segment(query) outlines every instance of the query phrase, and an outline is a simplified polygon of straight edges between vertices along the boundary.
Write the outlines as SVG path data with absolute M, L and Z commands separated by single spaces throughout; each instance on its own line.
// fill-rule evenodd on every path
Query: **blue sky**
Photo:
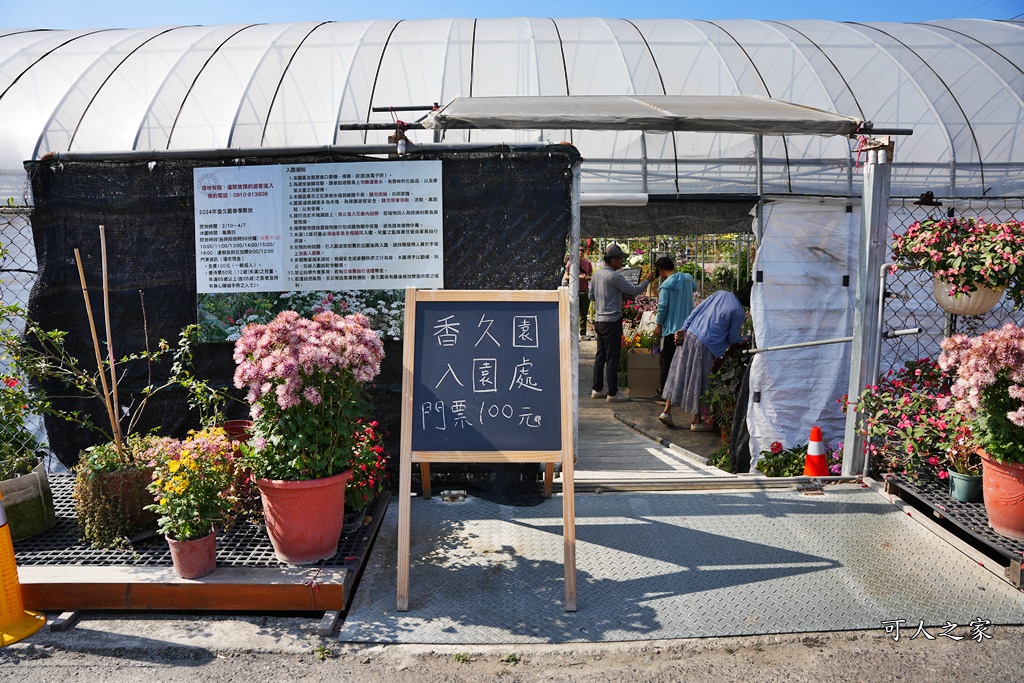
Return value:
M 335 0 L 160 0 L 156 2 L 107 0 L 5 0 L 0 16 L 0 26 L 7 28 L 90 28 L 139 27 L 184 24 L 267 23 L 334 20 L 343 21 L 382 18 L 422 19 L 452 17 L 501 17 L 505 16 L 662 18 L 709 19 L 825 19 L 839 21 L 888 21 L 907 22 L 957 18 L 1001 19 L 1024 18 L 1023 0 L 865 0 L 856 3 L 831 0 L 790 0 L 786 2 L 723 1 L 694 3 L 683 0 L 549 1 L 522 0 L 506 3 L 454 0 L 389 0 L 385 2 L 339 2 Z

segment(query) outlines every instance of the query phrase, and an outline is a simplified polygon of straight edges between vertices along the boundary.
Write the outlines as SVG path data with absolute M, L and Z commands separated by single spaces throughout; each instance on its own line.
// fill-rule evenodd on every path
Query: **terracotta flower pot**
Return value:
M 209 575 L 216 569 L 216 533 L 215 531 L 202 538 L 185 541 L 180 541 L 167 537 L 171 553 L 173 568 L 180 577 L 187 579 L 194 579 Z
M 228 420 L 223 423 L 223 427 L 228 437 L 234 441 L 244 441 L 248 439 L 251 433 L 251 430 L 254 424 L 252 420 Z
M 994 531 L 1010 538 L 1024 540 L 1024 465 L 1017 463 L 1000 463 L 993 459 L 985 452 L 979 449 L 982 461 L 983 473 L 983 498 L 990 525 Z
M 292 481 L 257 479 L 256 483 L 260 491 L 267 530 L 277 557 L 284 562 L 297 565 L 310 564 L 332 557 L 336 554 L 344 520 L 345 487 L 352 473 L 351 469 L 330 477 L 304 481 Z

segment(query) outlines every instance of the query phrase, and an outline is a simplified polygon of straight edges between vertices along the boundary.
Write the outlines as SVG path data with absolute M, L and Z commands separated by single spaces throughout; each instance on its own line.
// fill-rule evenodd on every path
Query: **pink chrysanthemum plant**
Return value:
M 944 369 L 955 370 L 957 378 L 951 389 L 956 401 L 956 409 L 970 421 L 974 440 L 994 460 L 1004 463 L 1024 463 L 1024 329 L 1013 323 L 1007 323 L 1003 327 L 972 337 L 958 334 L 943 340 L 939 364 Z
M 382 342 L 362 314 L 340 315 L 326 310 L 308 319 L 293 311 L 284 311 L 268 324 L 248 324 L 235 344 L 234 359 L 237 365 L 234 380 L 236 388 L 247 389 L 254 436 L 243 449 L 243 457 L 257 479 L 308 480 L 331 476 L 352 468 L 358 446 L 358 424 L 372 409 L 363 387 L 379 373 L 384 353 Z
M 909 269 L 923 269 L 950 284 L 948 295 L 953 296 L 973 292 L 980 286 L 996 289 L 1005 288 L 1006 296 L 1013 301 L 1016 308 L 1024 306 L 1024 231 L 1019 221 L 989 222 L 979 218 L 930 218 L 910 225 L 904 233 L 892 236 L 892 256 L 899 266 Z

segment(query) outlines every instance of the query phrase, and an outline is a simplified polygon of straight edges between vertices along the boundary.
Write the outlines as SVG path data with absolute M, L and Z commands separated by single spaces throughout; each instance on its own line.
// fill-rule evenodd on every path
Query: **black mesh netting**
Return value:
M 237 165 L 388 161 L 334 150 L 299 155 L 261 154 L 223 156 L 168 154 L 109 160 L 73 155 L 27 163 L 34 197 L 32 225 L 40 272 L 29 302 L 29 314 L 45 328 L 68 330 L 67 349 L 84 365 L 95 369 L 95 355 L 74 252 L 80 251 L 99 338 L 105 344 L 99 225 L 105 227 L 112 345 L 116 357 L 154 347 L 162 338 L 175 345 L 183 327 L 197 319 L 193 168 Z M 572 166 L 580 161 L 574 148 L 561 146 L 412 154 L 403 158 L 442 160 L 445 289 L 552 289 L 559 286 L 571 223 Z M 437 465 L 431 468 L 434 488 L 457 484 L 498 502 L 524 504 L 538 502 L 537 465 Z M 385 432 L 393 471 L 397 471 L 400 418 L 401 344 L 391 343 L 372 397 Z M 135 431 L 159 427 L 162 434 L 180 437 L 198 425 L 198 415 L 189 411 L 183 390 L 171 389 L 152 395 Z M 50 447 L 63 464 L 72 466 L 83 448 L 104 440 L 104 436 L 56 419 L 46 419 Z M 119 401 L 132 414 L 140 407 L 143 387 L 167 377 L 169 367 L 151 367 L 139 362 L 120 366 Z M 201 344 L 196 352 L 196 372 L 218 386 L 230 386 L 234 369 L 231 344 Z M 109 424 L 100 400 L 66 396 L 67 390 L 47 386 L 60 406 L 89 413 L 95 425 Z M 245 406 L 238 405 L 228 418 L 245 418 Z

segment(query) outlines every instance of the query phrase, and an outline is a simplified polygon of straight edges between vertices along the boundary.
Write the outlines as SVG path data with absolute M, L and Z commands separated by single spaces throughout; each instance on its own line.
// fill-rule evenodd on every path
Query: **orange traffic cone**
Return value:
M 20 584 L 13 547 L 12 538 L 0 494 L 0 646 L 5 646 L 19 641 L 35 633 L 45 625 L 46 619 L 45 615 L 24 611 Z
M 829 475 L 828 465 L 823 442 L 821 429 L 815 425 L 811 430 L 805 461 L 804 476 L 820 477 Z

